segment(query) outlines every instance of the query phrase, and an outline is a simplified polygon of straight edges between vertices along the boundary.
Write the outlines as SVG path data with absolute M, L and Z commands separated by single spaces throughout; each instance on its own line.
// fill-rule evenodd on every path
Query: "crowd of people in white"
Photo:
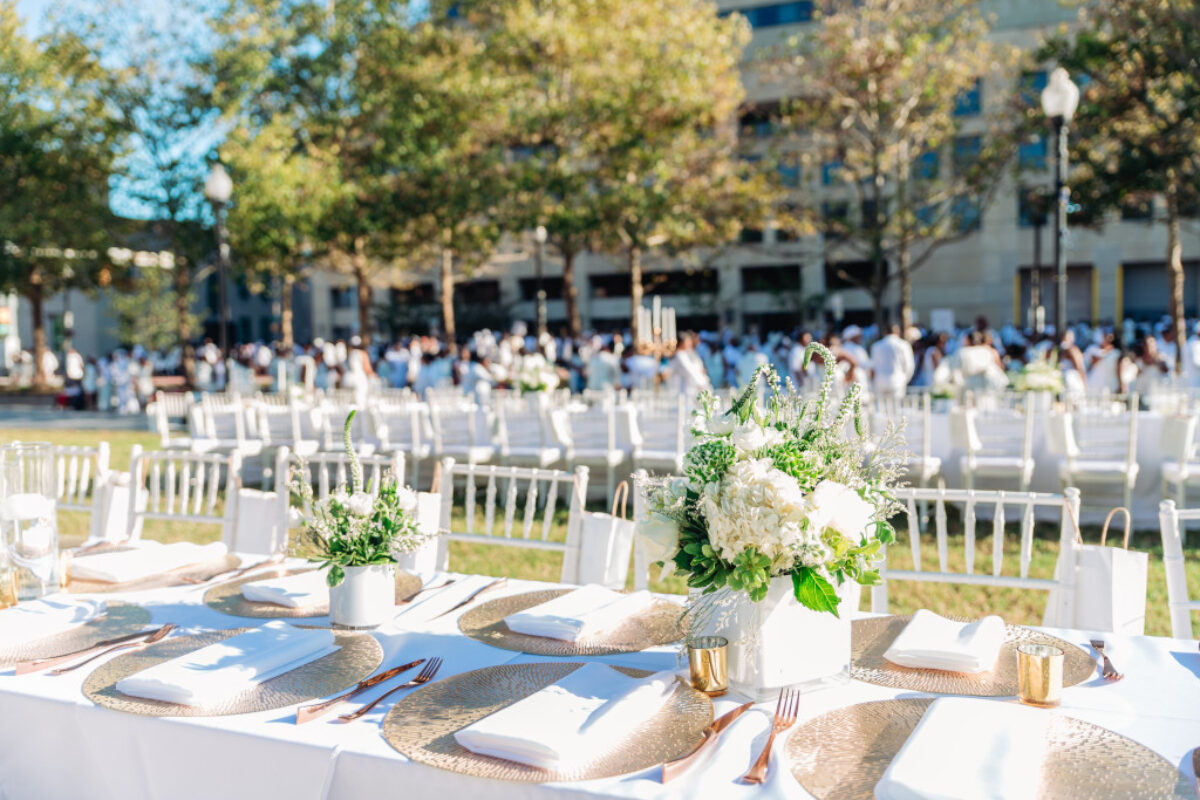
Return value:
M 235 345 L 226 355 L 209 339 L 196 350 L 194 385 L 198 391 L 251 394 L 264 388 L 279 389 L 281 381 L 318 390 L 345 389 L 366 393 L 371 386 L 407 387 L 424 396 L 430 388 L 455 385 L 478 397 L 495 388 L 518 387 L 522 370 L 539 370 L 570 391 L 664 388 L 692 396 L 703 390 L 743 386 L 760 366 L 770 364 L 802 389 L 821 379 L 820 357 L 805 367 L 802 356 L 809 342 L 821 340 L 835 356 L 839 383 L 858 383 L 876 397 L 899 396 L 914 386 L 948 397 L 963 391 L 1002 390 L 1010 385 L 1012 374 L 1031 362 L 1041 361 L 1061 371 L 1066 395 L 1135 393 L 1146 398 L 1162 386 L 1200 388 L 1200 322 L 1188 322 L 1193 335 L 1180 345 L 1167 319 L 1152 325 L 1127 321 L 1123 327 L 1074 325 L 1062 337 L 1019 330 L 1010 324 L 994 331 L 982 317 L 972 327 L 952 332 L 853 326 L 742 336 L 729 331 L 681 332 L 674 352 L 657 355 L 632 346 L 629 332 L 590 333 L 582 337 L 534 335 L 520 322 L 507 332 L 478 331 L 464 342 L 452 343 L 433 335 L 415 335 L 363 345 L 359 338 L 314 341 L 287 351 L 264 342 Z M 60 405 L 128 414 L 140 412 L 154 397 L 156 376 L 178 374 L 183 366 L 179 347 L 160 354 L 136 345 L 96 358 L 83 356 L 72 346 L 60 354 L 46 350 L 44 372 L 61 375 Z M 21 360 L 15 372 L 18 384 L 32 380 L 32 357 Z

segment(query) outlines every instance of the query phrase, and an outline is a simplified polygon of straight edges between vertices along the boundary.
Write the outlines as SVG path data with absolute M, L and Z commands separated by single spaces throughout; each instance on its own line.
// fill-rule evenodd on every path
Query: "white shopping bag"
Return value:
M 417 493 L 417 505 L 416 514 L 418 526 L 421 532 L 432 537 L 414 552 L 402 554 L 397 558 L 398 567 L 427 581 L 433 578 L 439 567 L 439 536 L 441 505 L 442 499 L 439 486 L 435 486 L 435 491 Z
M 578 567 L 575 583 L 580 585 L 595 584 L 618 590 L 624 590 L 626 583 L 634 540 L 635 524 L 627 518 L 628 484 L 622 481 L 614 493 L 614 500 L 611 514 L 581 511 L 582 521 Z
M 1087 545 L 1079 538 L 1074 565 L 1067 564 L 1068 559 L 1060 558 L 1055 579 L 1061 579 L 1064 569 L 1075 569 L 1074 618 L 1070 620 L 1059 619 L 1057 596 L 1061 589 L 1052 590 L 1043 622 L 1047 625 L 1093 631 L 1144 636 L 1148 561 L 1147 553 L 1128 550 L 1131 522 L 1130 511 L 1122 507 L 1111 510 L 1105 521 L 1099 545 Z M 1126 525 L 1122 549 L 1106 546 L 1108 529 L 1114 514 L 1125 513 Z

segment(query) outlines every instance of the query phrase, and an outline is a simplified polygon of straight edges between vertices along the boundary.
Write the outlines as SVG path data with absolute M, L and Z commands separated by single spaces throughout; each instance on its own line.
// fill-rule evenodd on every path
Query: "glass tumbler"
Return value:
M 54 459 L 52 446 L 47 443 L 15 443 L 0 447 L 0 542 L 3 546 L 19 600 L 37 599 L 58 590 L 58 543 Z

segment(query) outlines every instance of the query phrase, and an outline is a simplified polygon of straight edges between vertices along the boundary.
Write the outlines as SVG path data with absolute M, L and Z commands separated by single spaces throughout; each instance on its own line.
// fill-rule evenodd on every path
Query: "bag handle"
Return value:
M 627 481 L 621 481 L 614 491 L 611 515 L 616 518 L 628 520 L 628 501 L 630 488 Z M 620 512 L 618 515 L 618 503 L 620 508 Z
M 1123 548 L 1128 551 L 1131 532 L 1131 527 L 1132 523 L 1131 514 L 1128 508 L 1122 506 L 1113 508 L 1108 514 L 1103 525 L 1100 542 L 1101 546 L 1105 546 L 1110 524 L 1114 516 L 1119 512 L 1123 513 L 1125 518 L 1125 524 L 1123 540 Z

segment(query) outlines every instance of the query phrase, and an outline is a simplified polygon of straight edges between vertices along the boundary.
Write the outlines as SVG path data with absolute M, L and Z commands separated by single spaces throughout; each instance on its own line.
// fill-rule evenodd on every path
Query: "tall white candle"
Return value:
M 652 298 L 652 313 L 653 317 L 652 322 L 652 331 L 662 331 L 662 315 L 661 298 L 657 296 Z

